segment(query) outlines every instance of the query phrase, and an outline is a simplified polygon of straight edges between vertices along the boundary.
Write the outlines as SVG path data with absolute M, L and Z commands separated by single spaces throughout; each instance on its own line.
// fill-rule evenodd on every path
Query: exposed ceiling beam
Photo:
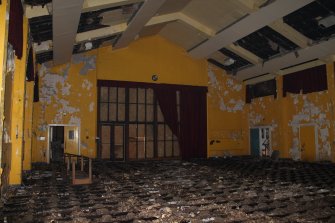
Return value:
M 228 49 L 240 56 L 247 60 L 253 64 L 257 64 L 263 61 L 262 60 L 262 59 L 257 56 L 251 52 L 237 45 L 231 44 L 230 45 L 226 47 Z
M 83 0 L 58 0 L 53 2 L 53 60 L 55 65 L 62 64 L 68 62 L 71 58 L 77 32 L 80 17 L 83 3 Z
M 178 13 L 178 19 L 189 25 L 205 34 L 210 37 L 211 37 L 215 36 L 216 32 L 216 31 L 203 24 L 192 18 L 188 16 L 183 13 Z
M 196 58 L 203 58 L 207 57 L 212 53 L 222 48 L 227 46 L 244 37 L 271 23 L 304 6 L 314 1 L 312 0 L 278 0 L 254 12 L 233 24 L 222 31 L 207 41 L 194 48 L 189 51 L 190 55 Z
M 82 11 L 83 12 L 93 11 L 105 8 L 115 7 L 125 5 L 132 4 L 140 2 L 142 2 L 145 0 L 84 0 Z M 42 16 L 46 15 L 50 15 L 49 10 L 48 12 L 47 6 L 41 7 L 43 6 L 31 6 L 26 4 L 25 9 L 25 14 L 28 19 L 30 18 Z
M 114 47 L 117 49 L 118 48 L 122 48 L 127 46 L 130 42 L 134 40 L 141 30 L 150 19 L 156 14 L 160 7 L 164 4 L 166 0 L 146 0 L 133 18 L 130 22 L 127 28 L 122 34 L 121 36 L 116 43 Z
M 270 27 L 290 40 L 301 48 L 304 48 L 308 46 L 312 41 L 313 40 L 311 40 L 290 26 L 283 22 L 283 19 L 280 19 L 276 21 L 269 25 Z
M 292 52 L 280 57 L 275 58 L 263 64 L 258 64 L 252 67 L 248 68 L 238 71 L 236 76 L 238 80 L 243 80 L 267 73 L 276 73 L 280 70 L 286 67 L 292 66 L 319 58 L 324 58 L 328 56 L 333 55 L 335 51 L 335 39 L 330 39 L 332 40 L 321 42 L 320 44 L 314 45 L 300 50 L 296 52 L 298 53 Z

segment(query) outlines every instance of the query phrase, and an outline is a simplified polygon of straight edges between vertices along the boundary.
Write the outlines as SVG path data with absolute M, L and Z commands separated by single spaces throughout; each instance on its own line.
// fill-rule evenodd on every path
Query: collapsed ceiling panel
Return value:
M 192 0 L 182 11 L 182 13 L 210 28 L 217 32 L 230 25 L 247 14 L 246 12 L 245 12 L 230 1 L 224 0 L 226 1 L 218 0 L 205 0 L 207 1 L 199 0 Z
M 229 50 L 225 48 L 223 48 L 211 55 L 207 62 L 209 62 L 215 65 L 220 67 L 229 72 L 236 73 L 239 69 L 248 67 L 252 65 L 250 62 L 241 57 Z
M 109 46 L 113 44 L 117 37 L 117 35 L 112 35 L 114 36 L 111 36 L 100 38 L 93 40 L 80 43 L 76 44 L 73 48 L 73 54 L 76 54 L 90 51 L 91 50 L 101 47 Z M 37 63 L 41 64 L 45 62 L 47 62 L 53 60 L 53 50 L 47 50 L 49 51 L 39 52 L 36 55 L 36 59 Z
M 53 33 L 52 30 L 52 16 L 50 15 L 46 15 L 44 16 L 35 17 L 30 19 L 29 18 L 30 30 L 33 40 L 35 43 L 40 43 L 44 41 L 51 40 L 52 40 Z
M 264 60 L 267 60 L 277 55 L 282 55 L 297 49 L 298 47 L 296 44 L 289 40 L 285 37 L 267 26 L 266 26 L 256 31 L 241 39 L 236 42 L 237 44 L 253 53 Z
M 208 36 L 201 32 L 200 32 L 191 26 L 181 21 L 175 21 L 170 23 L 169 23 L 161 30 L 160 35 L 182 47 L 187 50 L 193 47 L 208 38 Z
M 88 31 L 102 28 L 110 25 L 123 23 L 128 21 L 136 12 L 139 6 L 138 3 L 127 5 L 108 8 L 95 11 L 86 12 L 81 14 L 80 20 L 77 32 L 79 33 Z M 29 22 L 33 39 L 34 42 L 38 43 L 49 40 L 52 40 L 53 33 L 52 30 L 52 15 L 47 15 L 45 16 L 34 17 L 30 19 L 29 18 Z
M 284 22 L 286 23 L 307 37 L 315 41 L 326 40 L 334 36 L 335 32 L 335 0 L 317 0 L 288 15 L 283 18 Z

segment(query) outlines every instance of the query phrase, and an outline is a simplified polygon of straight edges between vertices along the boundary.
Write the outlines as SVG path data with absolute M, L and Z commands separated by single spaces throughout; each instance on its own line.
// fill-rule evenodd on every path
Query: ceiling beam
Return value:
M 290 26 L 285 23 L 284 22 L 282 18 L 278 20 L 269 25 L 269 27 L 281 34 L 285 37 L 290 40 L 301 48 L 305 48 L 306 47 L 311 43 L 312 43 L 312 40 L 311 40 Z
M 131 4 L 142 2 L 145 0 L 84 0 L 82 10 L 82 12 L 95 11 L 100 9 L 114 7 Z M 25 14 L 28 19 L 30 18 L 48 15 L 50 15 L 47 6 L 41 7 L 43 6 L 31 6 L 26 4 L 25 7 Z
M 286 67 L 292 66 L 309 61 L 320 58 L 324 58 L 328 56 L 333 55 L 335 51 L 335 39 L 330 40 L 322 42 L 318 44 L 302 49 L 296 52 L 298 53 L 292 52 L 280 57 L 275 58 L 263 64 L 258 64 L 252 67 L 241 70 L 236 73 L 236 78 L 240 80 L 244 80 L 250 78 L 255 77 L 262 74 L 269 73 L 278 73 L 278 71 Z
M 146 0 L 133 18 L 130 22 L 127 28 L 122 34 L 120 38 L 118 40 L 115 45 L 115 48 L 122 48 L 128 46 L 129 43 L 135 39 L 135 38 L 139 33 L 145 25 L 157 12 L 161 6 L 165 3 L 166 0 Z
M 212 53 L 235 42 L 236 41 L 281 18 L 302 7 L 314 1 L 312 0 L 278 0 L 266 6 L 265 6 L 238 21 L 217 34 L 217 35 L 211 38 L 207 41 L 192 49 L 189 52 L 190 55 L 196 58 L 203 58 L 207 57 Z
M 55 65 L 62 64 L 68 62 L 71 58 L 77 32 L 80 17 L 83 4 L 83 0 L 58 0 L 53 2 L 53 60 Z
M 251 52 L 237 45 L 231 44 L 230 45 L 226 47 L 228 49 L 238 55 L 242 57 L 247 60 L 253 64 L 257 64 L 263 61 L 262 60 L 262 59 L 257 56 Z

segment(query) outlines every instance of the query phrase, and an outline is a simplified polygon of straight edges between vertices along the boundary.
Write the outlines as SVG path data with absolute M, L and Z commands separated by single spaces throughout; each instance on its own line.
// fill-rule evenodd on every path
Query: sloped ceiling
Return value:
M 125 47 L 135 39 L 158 34 L 184 48 L 193 57 L 206 59 L 211 63 L 225 70 L 230 74 L 241 80 L 249 79 L 265 73 L 274 73 L 281 69 L 311 60 L 328 58 L 335 52 L 332 48 L 335 34 L 335 0 L 329 0 L 205 0 L 144 0 L 83 0 L 79 22 L 73 42 L 73 53 L 83 52 L 108 45 Z M 51 0 L 25 0 L 26 15 L 29 19 L 30 27 L 38 62 L 42 63 L 53 59 L 53 48 L 55 35 L 53 31 L 53 12 Z

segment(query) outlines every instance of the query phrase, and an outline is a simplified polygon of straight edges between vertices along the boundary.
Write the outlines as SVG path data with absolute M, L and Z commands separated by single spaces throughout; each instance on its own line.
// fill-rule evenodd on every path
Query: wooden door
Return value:
M 316 146 L 315 131 L 315 127 L 316 126 L 312 125 L 300 126 L 300 144 L 301 156 L 301 160 L 306 161 L 315 161 L 316 159 Z
M 101 159 L 108 159 L 108 161 L 111 157 L 111 138 L 111 126 L 109 125 L 102 125 L 101 128 Z
M 78 126 L 65 126 L 64 129 L 64 152 L 67 153 L 78 155 L 79 155 L 80 151 L 79 150 L 79 130 Z

